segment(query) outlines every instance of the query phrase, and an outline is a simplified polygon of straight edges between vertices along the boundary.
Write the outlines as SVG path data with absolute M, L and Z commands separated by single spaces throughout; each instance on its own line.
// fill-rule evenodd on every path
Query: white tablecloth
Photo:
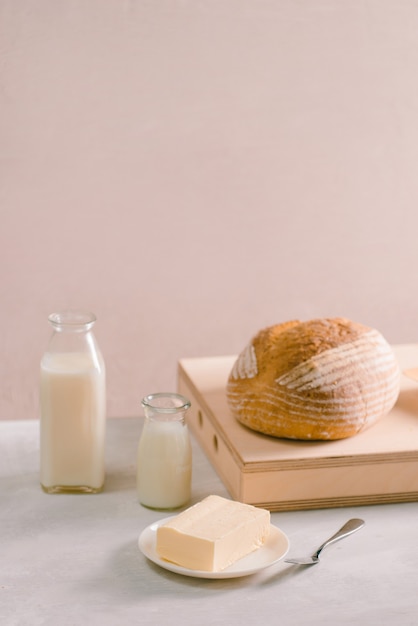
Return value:
M 301 569 L 281 562 L 254 575 L 228 580 L 210 580 L 191 578 L 169 572 L 148 561 L 138 549 L 138 537 L 143 528 L 166 515 L 142 507 L 137 501 L 135 483 L 136 448 L 142 425 L 140 419 L 109 419 L 107 435 L 107 478 L 104 492 L 97 495 L 48 495 L 43 493 L 38 482 L 39 452 L 39 426 L 37 421 L 0 421 L 0 622 L 3 626 L 154 625 L 273 625 L 282 626 L 312 624 L 416 625 L 418 621 L 418 503 L 274 513 L 271 521 L 286 533 L 290 541 L 290 555 L 309 553 L 351 517 L 362 517 L 366 522 L 365 529 L 325 550 L 320 565 Z M 198 446 L 193 442 L 193 503 L 212 493 L 229 496 L 223 485 Z

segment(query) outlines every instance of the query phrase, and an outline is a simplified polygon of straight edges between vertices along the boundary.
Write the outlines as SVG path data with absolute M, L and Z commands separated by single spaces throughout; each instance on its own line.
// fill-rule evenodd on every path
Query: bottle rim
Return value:
M 148 395 L 143 398 L 141 403 L 144 408 L 149 409 L 158 413 L 169 414 L 174 414 L 189 409 L 192 403 L 184 396 L 178 393 L 166 392 L 160 392 L 158 393 L 153 393 Z
M 64 329 L 73 330 L 87 330 L 93 326 L 97 319 L 95 315 L 88 311 L 73 309 L 75 310 L 70 309 L 54 313 L 53 313 L 48 316 L 48 320 L 55 330 L 60 330 Z

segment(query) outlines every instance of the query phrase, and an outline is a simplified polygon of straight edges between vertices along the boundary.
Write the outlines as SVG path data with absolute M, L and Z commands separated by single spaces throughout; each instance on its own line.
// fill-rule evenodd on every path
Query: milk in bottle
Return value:
M 67 311 L 49 316 L 49 320 L 54 330 L 49 346 L 41 361 L 40 386 L 40 400 L 41 414 L 40 418 L 41 438 L 40 478 L 42 487 L 47 493 L 68 492 L 94 493 L 102 490 L 105 476 L 104 455 L 106 417 L 106 393 L 104 361 L 91 330 L 96 318 L 92 314 L 80 312 Z

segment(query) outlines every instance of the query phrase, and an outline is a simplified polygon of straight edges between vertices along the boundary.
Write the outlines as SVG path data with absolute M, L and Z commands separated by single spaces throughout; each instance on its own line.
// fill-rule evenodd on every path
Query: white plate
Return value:
M 153 562 L 165 569 L 177 573 L 188 576 L 200 578 L 213 578 L 217 579 L 226 578 L 232 578 L 246 576 L 257 572 L 276 563 L 286 555 L 289 549 L 289 541 L 287 537 L 280 529 L 271 524 L 269 537 L 264 545 L 255 551 L 237 561 L 227 568 L 219 572 L 214 572 L 189 569 L 162 559 L 156 552 L 156 538 L 157 528 L 171 518 L 166 518 L 152 524 L 142 531 L 138 541 L 139 548 L 144 555 Z

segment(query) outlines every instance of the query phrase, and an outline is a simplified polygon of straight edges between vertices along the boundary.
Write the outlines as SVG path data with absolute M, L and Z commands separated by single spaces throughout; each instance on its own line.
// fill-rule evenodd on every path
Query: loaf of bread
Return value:
M 400 370 L 397 360 L 390 346 L 378 331 L 343 318 L 317 319 L 305 322 L 291 321 L 261 330 L 237 358 L 227 382 L 227 400 L 232 413 L 242 424 L 256 431 L 277 437 L 304 440 L 334 440 L 352 436 L 387 414 L 395 404 L 399 393 Z

